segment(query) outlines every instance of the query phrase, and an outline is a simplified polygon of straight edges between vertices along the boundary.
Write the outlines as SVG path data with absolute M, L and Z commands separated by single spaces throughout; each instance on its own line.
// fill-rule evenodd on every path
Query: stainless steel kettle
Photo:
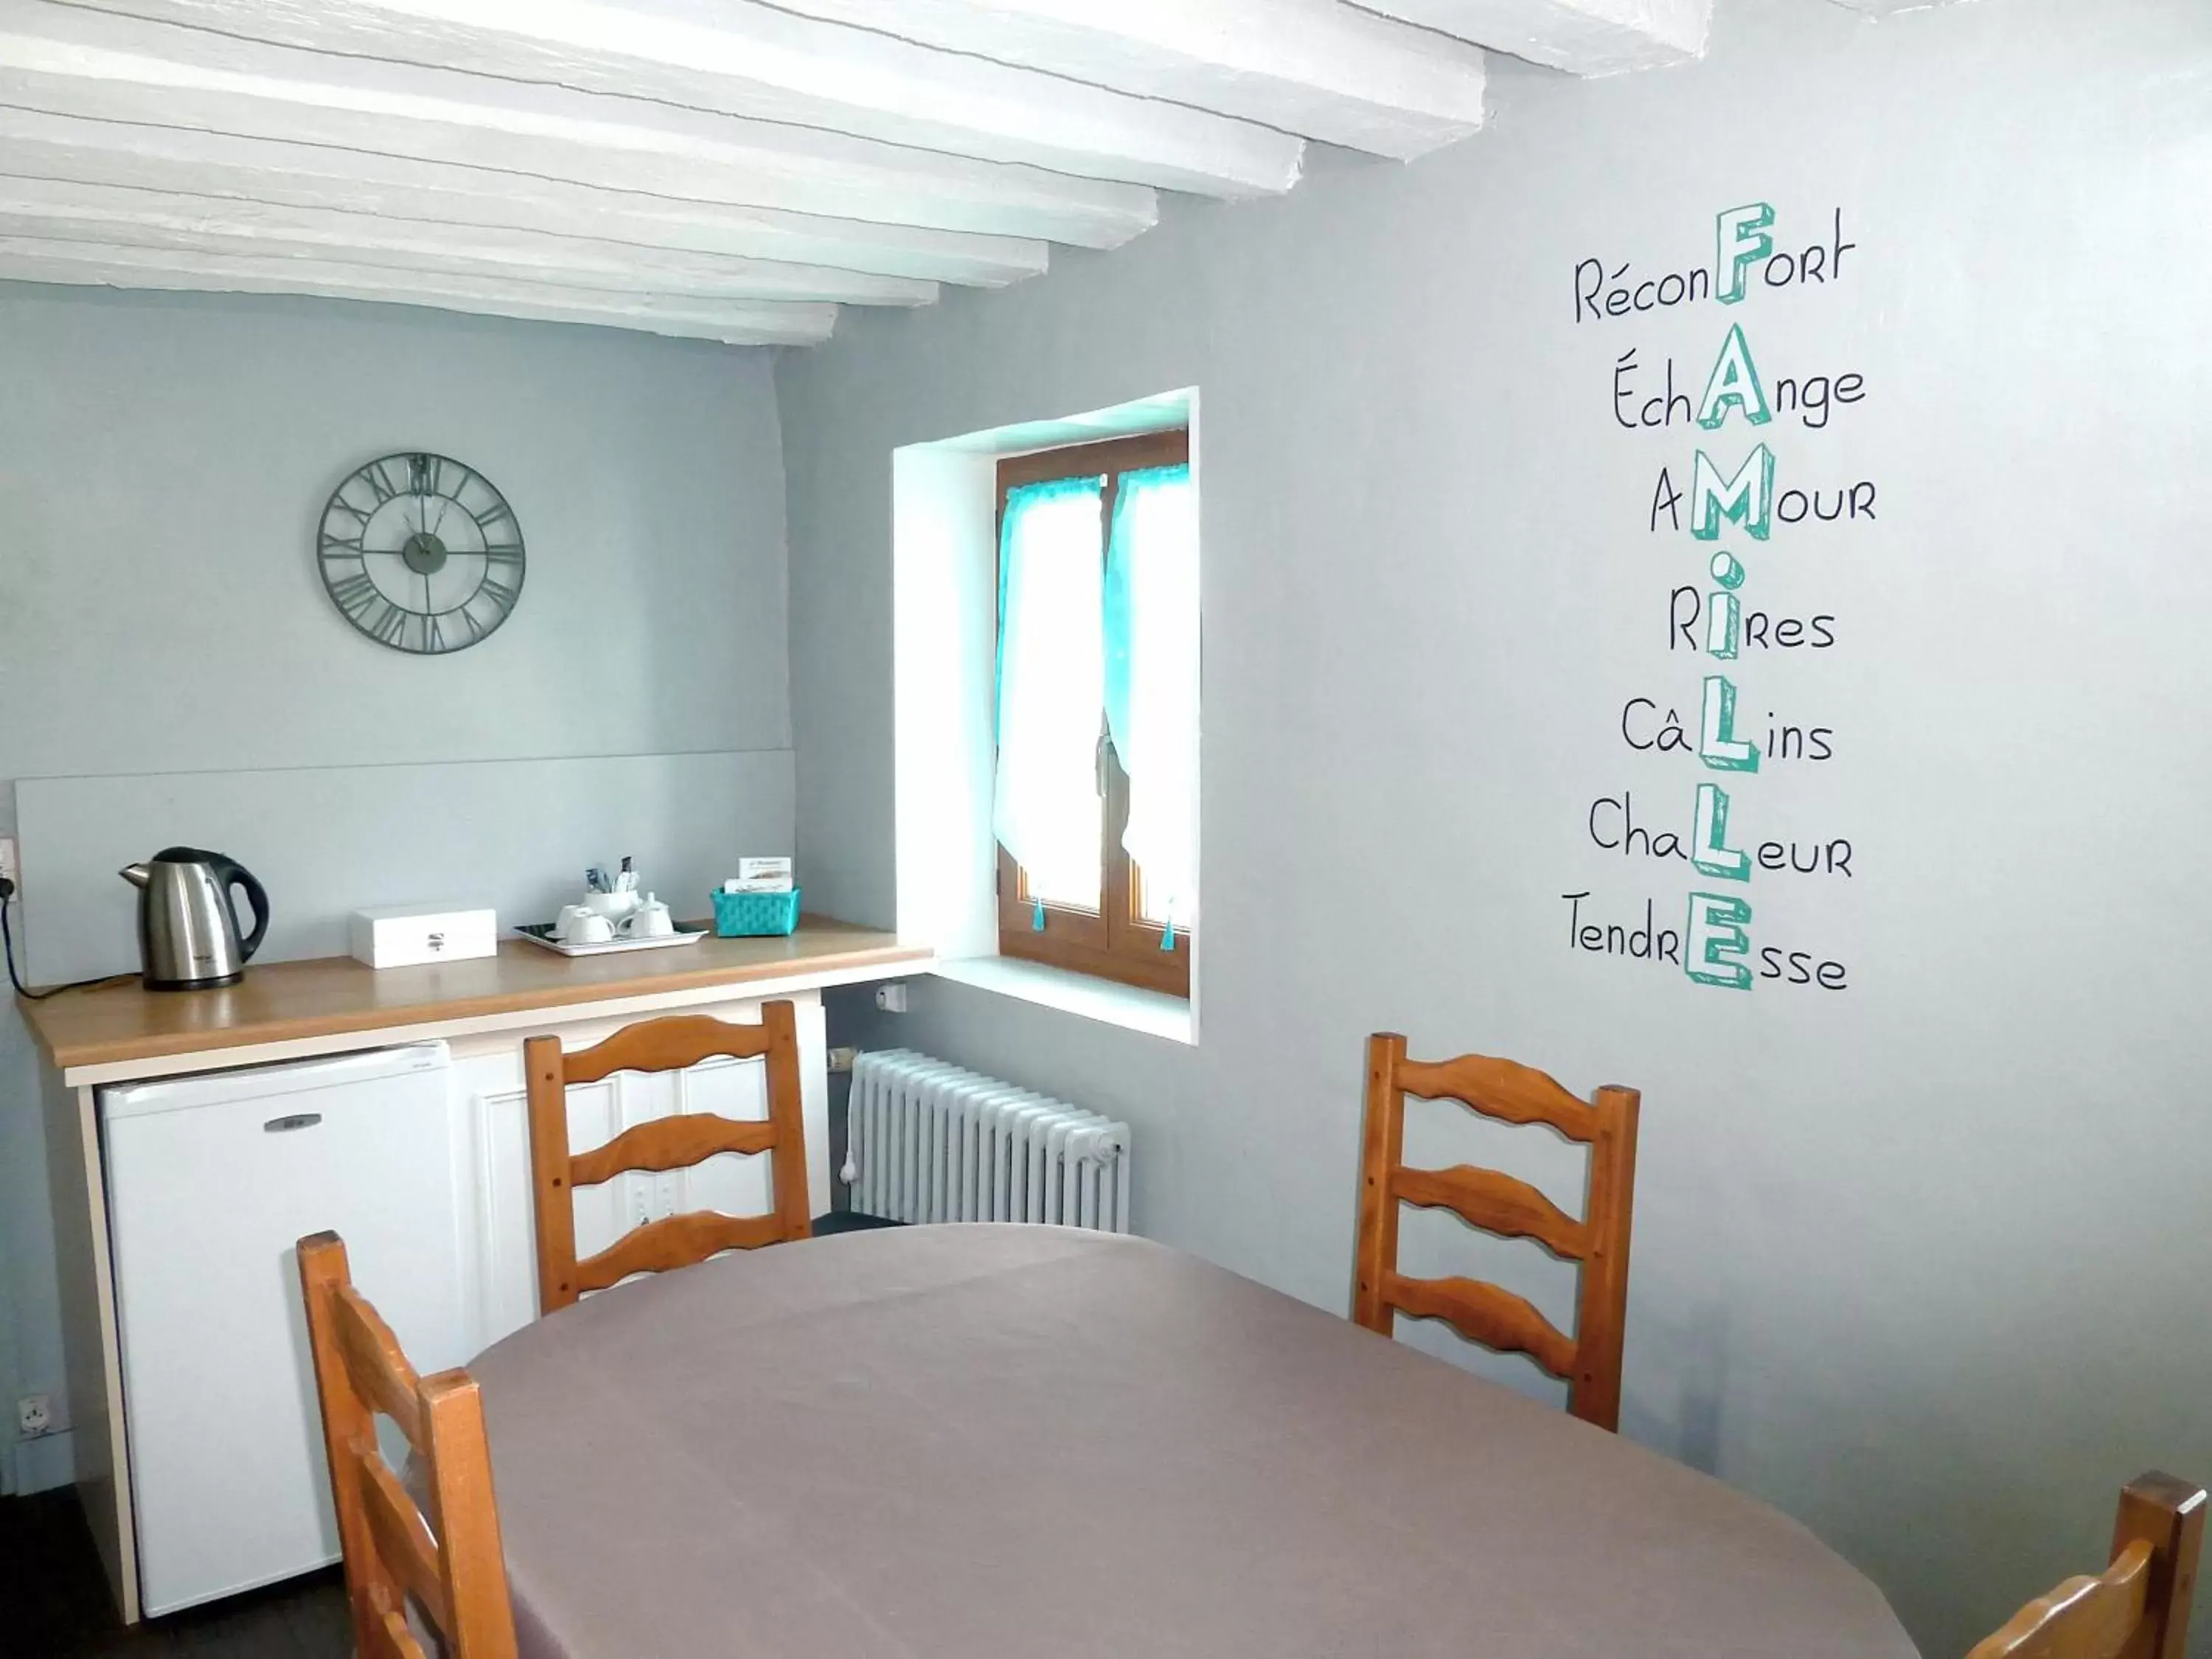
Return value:
M 268 898 L 259 881 L 228 855 L 176 846 L 157 854 L 149 861 L 128 866 L 118 873 L 139 890 L 138 927 L 143 985 L 154 990 L 198 989 L 234 984 L 265 935 L 269 919 Z M 254 926 L 242 939 L 231 894 L 233 885 L 244 887 L 253 910 Z

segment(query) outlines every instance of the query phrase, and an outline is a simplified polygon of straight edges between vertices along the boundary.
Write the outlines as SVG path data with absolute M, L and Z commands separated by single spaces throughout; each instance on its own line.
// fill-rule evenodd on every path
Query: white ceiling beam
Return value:
M 738 344 L 817 343 L 830 336 L 836 307 L 646 296 L 543 283 L 407 272 L 319 260 L 167 251 L 0 235 L 0 279 L 141 289 L 294 295 L 411 304 L 440 309 L 535 320 L 592 324 Z
M 0 103 L 84 118 L 133 121 L 447 162 L 685 199 L 1112 246 L 1150 227 L 1158 215 L 1150 189 L 908 149 L 863 138 L 441 70 L 319 54 L 19 0 L 0 13 L 10 23 L 34 12 L 40 33 L 0 32 Z
M 1133 98 L 1104 87 L 930 47 L 887 33 L 824 21 L 756 0 L 90 0 L 101 9 L 195 26 L 246 39 L 601 92 L 1074 174 L 1231 198 L 1282 192 L 1297 182 L 1303 147 L 1296 137 L 1200 110 Z
M 1957 0 L 1833 0 L 1833 3 L 1865 15 L 1880 17 L 1894 15 L 1902 12 L 1931 9 L 1940 5 L 1955 3 Z
M 237 203 L 347 210 L 432 223 L 571 234 L 646 247 L 780 260 L 873 274 L 998 287 L 1045 270 L 1048 246 L 1040 240 L 965 234 L 667 198 L 451 165 L 161 126 L 81 119 L 0 106 L 0 174 L 215 197 Z
M 334 210 L 234 203 L 204 196 L 0 176 L 0 235 L 203 252 L 276 255 L 453 275 L 514 278 L 561 285 L 694 296 L 909 306 L 932 303 L 939 295 L 936 283 L 802 265 L 649 248 L 535 232 L 447 226 Z
M 776 0 L 787 11 L 890 33 L 916 43 L 1102 85 L 1123 93 L 1220 112 L 1315 139 L 1396 159 L 1411 159 L 1475 132 L 1484 121 L 1485 68 L 1481 49 L 1330 0 Z
M 1356 0 L 1368 9 L 1425 27 L 1514 56 L 1582 76 L 1599 76 L 1668 65 L 1703 56 L 1711 21 L 1711 0 Z

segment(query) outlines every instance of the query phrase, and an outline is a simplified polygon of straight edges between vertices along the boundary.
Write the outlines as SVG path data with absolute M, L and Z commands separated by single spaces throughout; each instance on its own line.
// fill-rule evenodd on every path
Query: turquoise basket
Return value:
M 794 932 L 799 920 L 801 893 L 798 889 L 787 892 L 726 892 L 717 890 L 711 894 L 714 915 L 714 931 L 719 937 L 787 936 Z

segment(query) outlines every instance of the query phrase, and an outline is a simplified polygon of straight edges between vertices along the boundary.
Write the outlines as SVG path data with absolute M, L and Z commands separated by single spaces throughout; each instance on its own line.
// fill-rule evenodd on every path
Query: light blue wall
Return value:
M 434 765 L 591 759 L 577 775 L 709 776 L 692 807 L 726 817 L 726 856 L 790 834 L 785 560 L 778 427 L 768 354 L 629 334 L 333 302 L 103 293 L 0 283 L 0 830 L 14 828 L 16 780 L 135 776 L 109 789 L 142 854 L 193 836 L 226 796 L 260 803 L 224 849 L 288 875 L 276 896 L 295 954 L 330 950 L 337 916 L 358 903 L 451 897 L 449 882 L 480 883 L 509 851 L 555 883 L 586 861 L 619 856 L 635 802 L 543 799 L 487 785 L 435 792 Z M 362 460 L 410 447 L 434 449 L 477 466 L 507 495 L 528 538 L 529 577 L 516 615 L 486 643 L 444 660 L 404 658 L 355 635 L 321 592 L 312 556 L 315 526 L 331 488 Z M 10 1005 L 0 1026 L 0 1407 L 28 1391 L 64 1396 L 43 1148 L 27 1036 Z M 40 905 L 39 868 L 73 872 L 73 848 L 26 843 L 26 895 L 40 963 L 85 974 L 130 967 L 125 886 L 71 880 L 66 902 Z M 317 802 L 382 802 L 383 836 L 319 823 Z M 56 1449 L 40 1446 L 19 1466 L 27 1483 L 55 1478 Z M 170 774 L 259 774 L 228 791 L 219 776 L 164 782 Z M 700 828 L 671 840 L 691 854 Z
M 1364 1034 L 1401 1029 L 1421 1053 L 1489 1049 L 1542 1065 L 1579 1090 L 1620 1079 L 1645 1090 L 1625 1429 L 1796 1513 L 1877 1578 L 1932 1658 L 1959 1652 L 2033 1590 L 2101 1558 L 2116 1487 L 2152 1464 L 2212 1480 L 2212 1242 L 2202 957 L 2212 917 L 2199 829 L 2212 804 L 2212 663 L 2192 633 L 2212 604 L 2205 541 L 2212 374 L 2212 12 L 2197 0 L 1984 0 L 1874 21 L 1817 0 L 1722 0 L 1705 64 L 1583 83 L 1496 61 L 1490 130 L 1411 167 L 1328 158 L 1287 201 L 1171 209 L 1162 228 L 1110 256 L 1059 255 L 1048 278 L 905 316 L 854 319 L 833 343 L 779 365 L 789 485 L 800 853 L 811 895 L 859 921 L 893 917 L 889 489 L 892 447 L 1199 386 L 1206 571 L 1201 1043 L 1183 1048 L 939 981 L 915 984 L 913 1014 L 866 1030 L 1131 1118 L 1146 1230 L 1326 1307 L 1348 1300 Z M 1742 320 L 1769 375 L 1863 373 L 1869 396 L 1820 432 L 1777 424 L 1784 485 L 1878 482 L 1880 520 L 1854 529 L 1781 528 L 1754 558 L 1753 603 L 1838 617 L 1838 647 L 1742 661 L 1747 725 L 1774 711 L 1836 732 L 1832 764 L 1771 767 L 1739 790 L 1741 826 L 1854 841 L 1851 878 L 1758 881 L 1761 939 L 1844 960 L 1850 990 L 1706 991 L 1673 970 L 1571 951 L 1565 893 L 1593 890 L 1610 915 L 1684 907 L 1688 873 L 1598 849 L 1583 828 L 1593 799 L 1632 788 L 1639 809 L 1686 831 L 1692 759 L 1628 749 L 1616 721 L 1636 695 L 1695 710 L 1702 660 L 1666 648 L 1668 587 L 1698 580 L 1703 553 L 1645 525 L 1660 466 L 1686 474 L 1702 434 L 1620 430 L 1610 398 L 1620 353 L 1701 384 L 1730 320 Z M 1571 273 L 1586 256 L 1657 272 L 1711 264 L 1717 210 L 1773 203 L 1786 246 L 1814 240 L 1840 205 L 1855 251 L 1841 284 L 1576 325 Z M 1712 445 L 1732 462 L 1751 442 L 1735 422 Z

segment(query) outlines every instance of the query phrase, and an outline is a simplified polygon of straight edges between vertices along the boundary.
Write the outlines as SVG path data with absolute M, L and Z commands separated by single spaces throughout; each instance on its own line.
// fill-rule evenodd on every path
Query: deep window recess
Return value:
M 1198 900 L 1196 860 L 1199 650 L 1198 520 L 1186 431 L 1179 429 L 1011 458 L 1000 462 L 996 773 L 994 818 L 999 848 L 1000 953 L 1187 997 Z

